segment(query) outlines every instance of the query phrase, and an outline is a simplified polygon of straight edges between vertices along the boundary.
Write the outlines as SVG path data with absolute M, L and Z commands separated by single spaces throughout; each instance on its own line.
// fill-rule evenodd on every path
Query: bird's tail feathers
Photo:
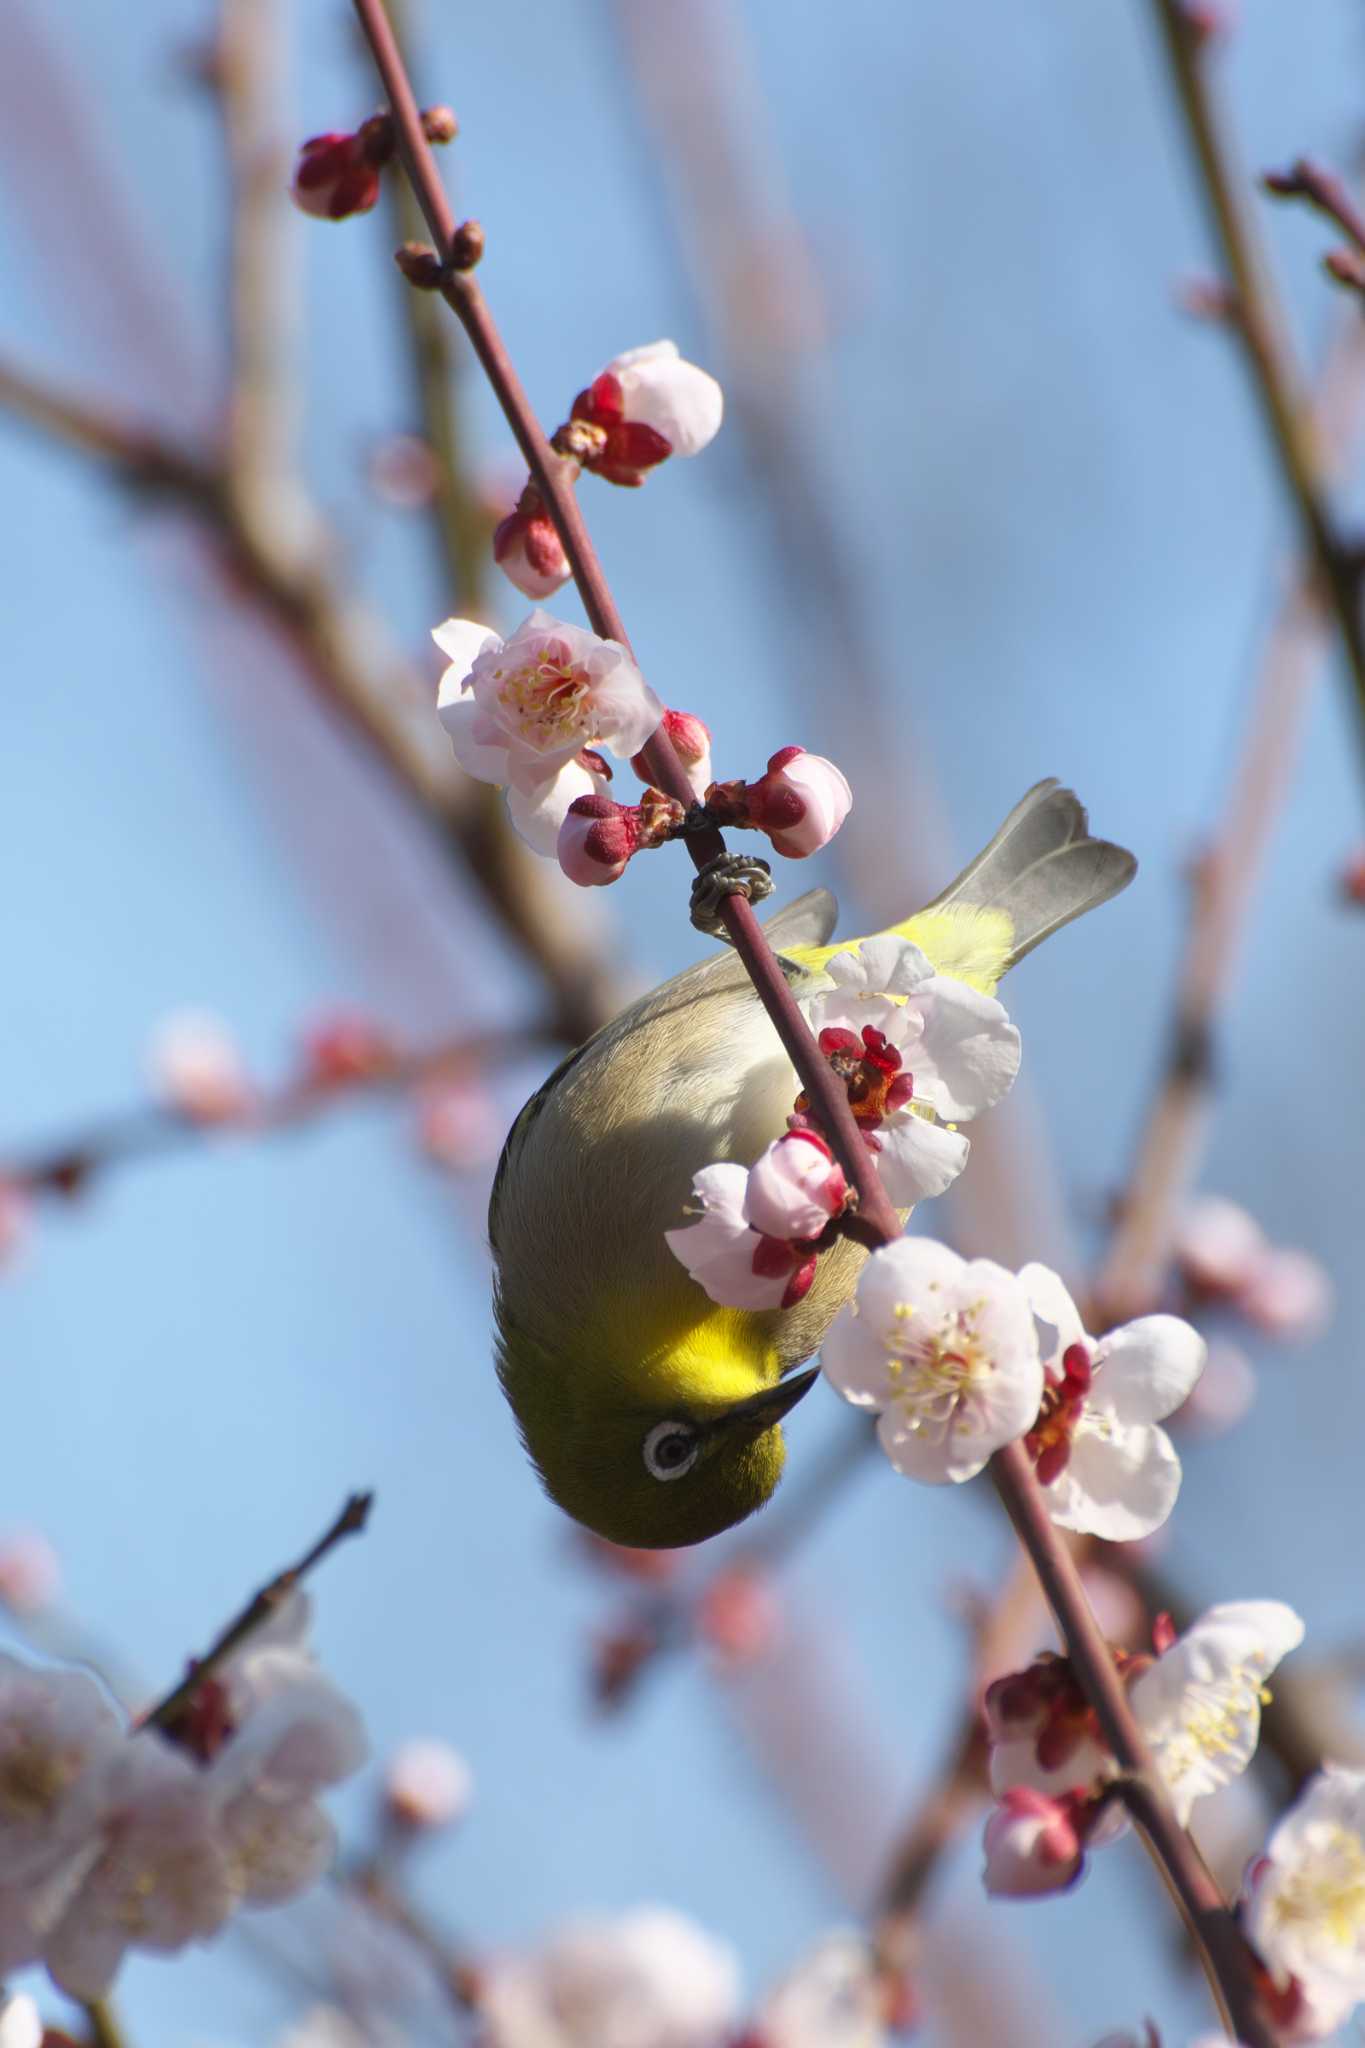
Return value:
M 1136 871 L 1136 859 L 1124 848 L 1089 836 L 1087 813 L 1075 794 L 1050 778 L 1035 785 L 1014 808 L 987 846 L 930 905 L 892 930 L 922 947 L 939 968 L 988 989 L 1038 944 L 1068 922 L 1123 890 Z

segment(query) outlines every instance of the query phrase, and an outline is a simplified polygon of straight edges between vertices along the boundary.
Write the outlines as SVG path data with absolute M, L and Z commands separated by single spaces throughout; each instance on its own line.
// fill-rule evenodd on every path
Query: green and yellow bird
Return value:
M 784 1466 L 783 1418 L 816 1376 L 783 1377 L 816 1350 L 836 1312 L 852 1293 L 864 1252 L 845 1238 L 821 1256 L 811 1291 L 790 1310 L 755 1311 L 716 1307 L 671 1253 L 663 1232 L 682 1223 L 695 1172 L 720 1159 L 750 1164 L 785 1127 L 795 1091 L 791 1065 L 737 958 L 728 950 L 690 968 L 635 1003 L 567 1058 L 521 1111 L 505 1145 L 489 1203 L 500 1379 L 547 1492 L 576 1520 L 622 1546 L 669 1547 L 696 1543 L 743 1519 L 770 1498 Z M 1136 870 L 1131 853 L 1088 835 L 1086 813 L 1074 794 L 1048 779 L 1024 796 L 987 847 L 932 904 L 891 929 L 922 948 L 937 969 L 990 994 L 1006 972 L 1053 931 L 1122 890 Z M 797 994 L 820 990 L 838 908 L 828 892 L 816 889 L 773 917 L 765 929 Z

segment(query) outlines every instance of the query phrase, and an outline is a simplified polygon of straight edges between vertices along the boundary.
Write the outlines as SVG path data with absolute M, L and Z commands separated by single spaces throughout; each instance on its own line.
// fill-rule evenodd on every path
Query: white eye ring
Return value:
M 668 1483 L 682 1477 L 692 1469 L 700 1452 L 700 1436 L 688 1423 L 670 1420 L 657 1424 L 648 1432 L 643 1445 L 643 1457 L 646 1469 L 654 1479 Z

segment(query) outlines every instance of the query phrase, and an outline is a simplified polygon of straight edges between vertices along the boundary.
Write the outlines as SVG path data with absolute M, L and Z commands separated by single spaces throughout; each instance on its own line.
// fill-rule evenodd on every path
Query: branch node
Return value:
M 695 928 L 708 935 L 729 942 L 730 935 L 719 913 L 723 899 L 736 894 L 744 896 L 750 904 L 761 902 L 774 892 L 770 864 L 760 858 L 742 854 L 725 854 L 713 860 L 698 872 L 693 881 L 689 905 L 691 920 Z

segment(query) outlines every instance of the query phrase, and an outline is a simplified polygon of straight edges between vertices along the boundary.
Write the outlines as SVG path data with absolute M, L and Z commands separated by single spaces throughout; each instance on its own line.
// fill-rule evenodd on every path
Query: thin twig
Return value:
M 139 1720 L 139 1729 L 170 1726 L 198 1689 L 256 1629 L 270 1619 L 318 1564 L 343 1540 L 365 1530 L 373 1501 L 373 1493 L 361 1492 L 350 1495 L 329 1527 L 295 1564 L 285 1568 L 260 1589 L 220 1634 L 202 1658 L 193 1660 L 184 1678 Z
M 1023 1446 L 1016 1443 L 992 1460 L 996 1484 L 1034 1566 L 1103 1731 L 1127 1776 L 1125 1798 L 1187 1915 L 1215 1992 L 1249 2048 L 1274 2048 L 1252 1984 L 1249 1955 L 1216 1888 L 1178 1822 L 1120 1685 L 1110 1652 L 1089 1608 L 1076 1569 L 1047 1512 Z M 555 525 L 593 628 L 601 635 L 629 644 L 565 469 L 548 447 L 478 287 L 468 273 L 448 268 L 443 289 L 488 376 Z M 844 1087 L 823 1059 L 746 899 L 731 893 L 721 903 L 723 921 L 858 1197 L 860 1219 L 869 1236 L 889 1244 L 901 1229 L 851 1114 Z M 381 0 L 353 0 L 394 113 L 401 153 L 442 261 L 449 266 L 455 246 L 455 222 L 422 129 L 416 101 Z M 651 742 L 646 765 L 653 782 L 686 804 L 690 794 L 684 769 L 665 734 Z M 705 833 L 687 842 L 699 870 L 724 850 L 719 833 Z
M 1360 732 L 1365 739 L 1365 633 L 1358 566 L 1339 530 L 1327 495 L 1324 457 L 1296 365 L 1287 322 L 1216 111 L 1208 79 L 1209 41 L 1191 20 L 1185 0 L 1151 0 L 1163 35 L 1177 94 L 1234 299 L 1231 327 L 1241 341 L 1275 451 L 1299 516 L 1306 553 L 1316 565 L 1334 613 L 1348 659 Z
M 107 1170 L 162 1157 L 222 1139 L 280 1135 L 296 1131 L 338 1110 L 378 1096 L 407 1091 L 426 1081 L 481 1068 L 539 1042 L 556 1042 L 554 1030 L 531 1025 L 514 1031 L 465 1035 L 425 1050 L 393 1055 L 372 1072 L 336 1084 L 297 1079 L 258 1099 L 240 1116 L 224 1122 L 199 1122 L 154 1105 L 107 1117 L 69 1134 L 44 1140 L 7 1156 L 0 1151 L 0 1185 L 65 1196 L 85 1191 L 93 1179 Z
M 1276 197 L 1301 199 L 1343 231 L 1356 250 L 1365 255 L 1365 218 L 1343 179 L 1310 159 L 1298 158 L 1287 172 L 1263 172 L 1261 181 L 1265 190 Z

